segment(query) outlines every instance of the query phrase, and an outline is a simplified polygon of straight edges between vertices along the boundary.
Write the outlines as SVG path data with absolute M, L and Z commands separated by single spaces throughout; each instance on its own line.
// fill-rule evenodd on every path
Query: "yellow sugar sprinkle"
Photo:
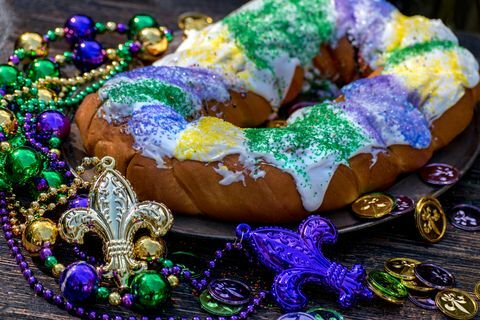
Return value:
M 174 152 L 177 159 L 185 160 L 214 161 L 221 158 L 227 154 L 232 153 L 232 150 L 242 145 L 243 137 L 243 131 L 239 128 L 230 123 L 218 118 L 212 117 L 203 117 L 198 122 L 190 124 L 181 134 Z

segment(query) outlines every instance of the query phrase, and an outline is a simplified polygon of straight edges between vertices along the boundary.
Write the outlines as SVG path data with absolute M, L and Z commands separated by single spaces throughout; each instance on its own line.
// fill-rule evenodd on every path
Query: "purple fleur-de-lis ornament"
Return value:
M 326 287 L 339 294 L 338 302 L 343 307 L 351 307 L 359 297 L 368 299 L 373 297 L 373 293 L 365 286 L 366 273 L 363 267 L 358 264 L 349 269 L 324 257 L 320 247 L 324 244 L 334 244 L 337 239 L 337 231 L 329 220 L 318 216 L 312 215 L 302 222 L 298 229 L 298 233 L 290 230 L 278 227 L 263 227 L 252 230 L 248 224 L 239 224 L 236 230 L 237 236 L 249 245 L 261 263 L 276 273 L 272 287 L 272 294 L 281 308 L 286 311 L 296 311 L 305 307 L 308 301 L 302 290 L 303 283 L 313 283 Z

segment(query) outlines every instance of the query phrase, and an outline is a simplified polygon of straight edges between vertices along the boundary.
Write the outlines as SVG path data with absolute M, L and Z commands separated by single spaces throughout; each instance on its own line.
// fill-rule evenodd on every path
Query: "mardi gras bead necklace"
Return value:
M 312 282 L 329 288 L 338 295 L 340 306 L 349 307 L 359 298 L 370 298 L 373 294 L 364 284 L 366 273 L 360 265 L 348 269 L 325 258 L 320 250 L 321 243 L 335 243 L 338 234 L 330 221 L 313 215 L 302 223 L 297 232 L 274 227 L 252 230 L 246 223 L 237 226 L 237 239 L 216 252 L 203 272 L 194 275 L 188 268 L 164 258 L 167 244 L 162 239 L 173 223 L 172 213 L 162 204 L 149 201 L 139 203 L 128 181 L 116 170 L 114 158 L 84 158 L 76 168 L 70 169 L 64 160 L 61 147 L 70 130 L 70 117 L 79 103 L 89 94 L 99 89 L 105 81 L 130 67 L 134 61 L 153 61 L 166 51 L 173 36 L 171 31 L 159 25 L 152 16 L 142 14 L 134 16 L 127 24 L 111 22 L 99 23 L 84 15 L 74 15 L 67 20 L 64 26 L 50 30 L 45 35 L 29 32 L 22 34 L 15 43 L 15 50 L 6 63 L 0 66 L 0 219 L 7 244 L 25 279 L 35 292 L 51 303 L 79 317 L 90 319 L 126 319 L 119 315 L 98 312 L 85 306 L 90 302 L 121 306 L 152 314 L 165 308 L 175 287 L 181 282 L 188 283 L 206 311 L 222 320 L 246 319 L 259 307 L 267 296 L 272 296 L 284 311 L 292 311 L 306 307 L 307 298 L 300 289 L 305 282 Z M 234 279 L 212 279 L 214 272 L 226 255 L 233 251 L 254 254 L 261 263 L 276 274 L 271 290 L 257 290 L 252 294 L 250 287 Z M 22 247 L 32 255 L 37 257 L 59 282 L 59 290 L 49 289 L 36 278 L 25 258 Z M 86 232 L 97 234 L 103 244 L 104 258 L 98 259 L 87 255 L 81 248 Z M 72 252 L 79 260 L 66 266 L 53 254 L 60 238 L 73 245 Z M 128 40 L 113 48 L 106 48 L 94 38 L 107 32 L 127 35 Z M 196 13 L 179 19 L 183 28 L 200 28 L 212 22 L 210 17 Z M 50 46 L 63 37 L 70 46 L 70 51 L 48 57 Z M 154 316 L 131 317 L 127 319 L 186 319 L 176 317 Z M 139 229 L 143 235 L 137 237 Z M 72 73 L 72 66 L 78 70 Z

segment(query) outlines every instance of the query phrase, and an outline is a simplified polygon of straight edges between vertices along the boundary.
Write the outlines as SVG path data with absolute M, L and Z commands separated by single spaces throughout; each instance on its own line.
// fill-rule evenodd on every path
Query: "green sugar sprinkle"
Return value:
M 415 56 L 424 54 L 432 51 L 438 49 L 448 50 L 459 46 L 454 43 L 450 41 L 432 40 L 432 41 L 417 43 L 411 46 L 395 50 L 390 53 L 385 64 L 387 67 L 397 65 L 409 58 Z
M 184 117 L 188 117 L 194 114 L 197 109 L 196 106 L 198 103 L 192 100 L 192 97 L 180 87 L 157 80 L 153 79 L 137 79 L 134 81 L 123 81 L 105 89 L 109 99 L 113 102 L 125 105 L 131 105 L 135 103 L 160 103 L 169 106 Z
M 333 157 L 336 163 L 348 163 L 348 159 L 362 147 L 371 142 L 371 139 L 363 134 L 361 129 L 345 117 L 342 110 L 336 108 L 329 103 L 323 103 L 309 108 L 308 112 L 286 127 L 276 128 L 250 128 L 244 130 L 245 134 L 247 147 L 250 152 L 272 156 L 283 169 L 291 170 L 302 176 L 305 182 L 309 180 L 307 170 L 309 164 L 316 163 L 320 160 Z
M 332 36 L 334 28 L 334 19 L 332 15 L 333 8 L 329 0 L 265 0 L 229 16 L 223 20 L 228 26 L 230 32 L 234 35 L 237 42 L 246 52 L 247 57 L 255 63 L 259 69 L 272 69 L 270 62 L 283 53 L 287 53 L 292 58 L 298 58 L 302 64 L 309 63 L 318 52 L 321 43 L 328 41 Z

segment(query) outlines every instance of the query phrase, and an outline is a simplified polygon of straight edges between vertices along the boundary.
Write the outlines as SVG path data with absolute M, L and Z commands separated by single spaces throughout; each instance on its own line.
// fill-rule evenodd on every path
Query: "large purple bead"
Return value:
M 68 117 L 62 113 L 58 111 L 52 110 L 42 112 L 38 117 L 37 122 L 37 132 L 40 137 L 47 139 L 51 138 L 53 136 L 63 139 L 69 135 L 70 129 L 70 121 Z
M 85 39 L 87 40 L 95 38 L 95 24 L 92 18 L 89 17 L 89 16 L 77 14 L 70 17 L 66 22 L 64 26 L 64 35 L 67 42 L 72 45 L 76 43 L 78 40 Z
M 106 58 L 106 52 L 100 43 L 96 41 L 92 40 L 82 40 L 76 44 L 73 51 L 74 55 L 74 63 L 78 69 L 84 72 L 91 70 L 103 64 Z
M 86 195 L 77 195 L 77 196 L 69 200 L 68 205 L 69 209 L 76 208 L 88 208 L 88 202 L 89 204 L 88 196 Z
M 60 280 L 60 289 L 64 297 L 71 302 L 83 302 L 94 294 L 98 285 L 99 279 L 98 274 L 93 266 L 85 262 L 77 262 L 68 266 L 62 273 Z

